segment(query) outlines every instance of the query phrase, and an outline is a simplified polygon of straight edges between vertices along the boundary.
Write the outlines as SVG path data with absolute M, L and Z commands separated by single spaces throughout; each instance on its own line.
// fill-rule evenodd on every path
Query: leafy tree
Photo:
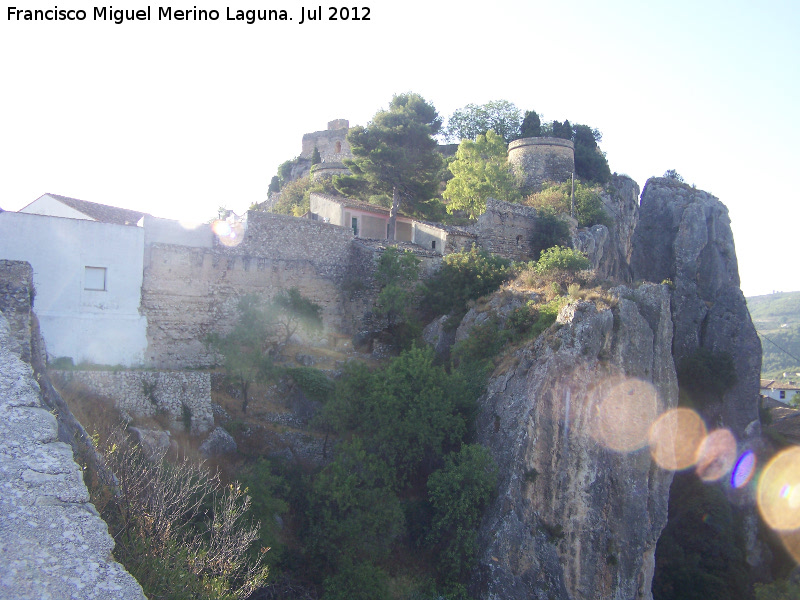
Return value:
M 486 199 L 490 197 L 500 200 L 515 202 L 519 200 L 519 192 L 516 187 L 514 178 L 509 172 L 507 162 L 507 143 L 491 129 L 484 134 L 479 134 L 474 142 L 465 138 L 460 144 L 455 159 L 448 167 L 454 177 L 449 181 L 443 194 L 444 198 L 448 200 L 447 211 L 451 214 L 456 210 L 463 210 L 473 219 L 485 211 Z
M 295 287 L 278 294 L 270 303 L 264 305 L 257 296 L 249 295 L 241 298 L 237 306 L 237 320 L 232 329 L 225 337 L 216 332 L 207 335 L 206 344 L 222 358 L 222 365 L 230 381 L 239 387 L 242 395 L 242 411 L 246 412 L 249 402 L 248 391 L 252 383 L 268 381 L 274 374 L 274 357 L 280 355 L 280 350 L 301 327 L 310 330 L 321 328 L 321 307 L 302 296 Z
M 246 296 L 241 298 L 237 306 L 238 318 L 233 328 L 227 335 L 223 336 L 215 332 L 208 335 L 205 343 L 222 357 L 222 365 L 229 381 L 238 386 L 242 396 L 242 411 L 246 412 L 249 402 L 248 392 L 251 384 L 257 381 L 265 381 L 271 377 L 273 370 L 273 359 L 270 353 L 272 346 L 271 328 L 260 305 L 258 298 L 254 296 Z
M 268 193 L 275 193 L 280 191 L 280 178 L 276 175 L 271 178 L 270 183 L 268 187 Z
M 317 146 L 314 146 L 311 157 L 311 165 L 313 166 L 321 163 L 322 162 L 319 150 L 318 150 Z
M 267 309 L 267 315 L 274 329 L 273 336 L 277 337 L 279 347 L 286 345 L 294 334 L 301 328 L 307 331 L 317 331 L 322 329 L 321 307 L 317 304 L 301 295 L 298 289 L 293 287 L 287 290 L 283 290 L 276 295 Z
M 378 293 L 376 313 L 387 317 L 389 328 L 392 330 L 398 319 L 410 320 L 410 312 L 414 293 L 419 276 L 419 265 L 421 261 L 409 250 L 400 251 L 395 245 L 386 249 L 379 259 L 375 277 L 382 290 Z
M 335 397 L 323 409 L 323 418 L 338 432 L 353 431 L 363 438 L 365 444 L 394 470 L 399 486 L 429 473 L 443 455 L 458 445 L 466 432 L 474 401 L 462 377 L 458 373 L 448 374 L 444 367 L 435 365 L 433 350 L 414 347 L 392 360 L 386 368 L 374 374 L 362 369 L 350 373 L 356 377 L 355 381 L 338 385 Z
M 575 272 L 589 268 L 591 265 L 587 257 L 580 252 L 570 248 L 562 247 L 552 247 L 542 252 L 540 257 L 533 268 L 536 273 L 541 274 L 557 271 Z
M 585 125 L 573 125 L 567 120 L 562 123 L 558 121 L 554 121 L 542 127 L 542 135 L 572 140 L 574 144 L 575 162 L 575 171 L 576 175 L 586 180 L 602 183 L 606 183 L 610 180 L 611 174 L 605 155 L 600 150 L 598 145 L 602 138 L 600 131 Z
M 520 137 L 525 138 L 534 137 L 538 137 L 542 135 L 540 116 L 534 111 L 526 111 L 520 127 Z
M 560 217 L 551 208 L 540 208 L 537 212 L 535 224 L 535 233 L 531 242 L 532 256 L 536 261 L 540 257 L 542 252 L 547 249 L 556 246 L 567 246 L 570 242 L 570 236 L 569 227 L 565 220 Z
M 579 177 L 599 183 L 607 183 L 611 176 L 610 169 L 604 154 L 600 150 L 598 145 L 602 138 L 602 134 L 597 130 L 585 125 L 576 125 L 574 129 L 575 163 L 575 172 Z
M 445 255 L 438 273 L 425 284 L 423 301 L 427 309 L 437 314 L 447 314 L 453 311 L 457 312 L 465 310 L 467 301 L 479 298 L 496 290 L 511 275 L 512 265 L 508 260 L 473 246 L 469 250 Z
M 560 138 L 563 139 L 572 140 L 573 134 L 572 127 L 568 119 L 562 123 L 558 121 L 554 120 L 551 125 L 551 133 L 552 137 Z
M 434 509 L 434 513 L 429 540 L 439 550 L 436 554 L 440 576 L 447 583 L 451 584 L 465 580 L 475 561 L 477 550 L 477 531 L 484 508 L 494 494 L 497 483 L 497 469 L 487 449 L 479 445 L 463 445 L 459 452 L 447 455 L 444 468 L 431 474 L 427 482 L 429 501 Z
M 357 437 L 337 448 L 335 460 L 322 470 L 313 482 L 312 497 L 308 510 L 308 517 L 311 524 L 309 539 L 311 551 L 322 565 L 323 570 L 330 573 L 340 567 L 355 563 L 371 563 L 386 557 L 394 541 L 402 530 L 404 522 L 402 509 L 394 491 L 394 476 L 389 466 L 376 455 L 368 452 L 363 441 Z
M 334 191 L 333 185 L 329 178 L 322 178 L 314 181 L 310 175 L 291 181 L 289 181 L 282 185 L 279 198 L 275 204 L 270 208 L 270 212 L 297 216 L 301 216 L 310 210 L 310 194 L 313 192 L 319 192 L 330 193 Z
M 792 397 L 789 403 L 789 405 L 795 408 L 800 408 L 800 392 L 796 392 Z
M 787 579 L 773 582 L 769 584 L 755 584 L 755 596 L 756 600 L 797 600 L 800 596 L 800 583 L 792 582 Z
M 350 129 L 347 138 L 354 158 L 345 162 L 353 174 L 334 178 L 334 186 L 344 194 L 368 197 L 373 194 L 384 194 L 392 198 L 389 222 L 389 239 L 395 240 L 395 223 L 401 204 L 405 203 L 411 210 L 424 213 L 426 203 L 437 194 L 438 180 L 437 176 L 441 165 L 441 156 L 436 152 L 437 142 L 432 136 L 437 134 L 441 126 L 441 121 L 434 107 L 418 94 L 408 93 L 394 96 L 388 110 L 380 110 L 366 127 L 357 126 Z
M 455 110 L 448 121 L 447 132 L 448 138 L 459 140 L 475 140 L 478 135 L 484 135 L 491 129 L 507 142 L 517 138 L 519 134 L 521 116 L 520 111 L 514 104 L 505 100 L 497 100 L 481 105 L 470 104 L 463 108 Z

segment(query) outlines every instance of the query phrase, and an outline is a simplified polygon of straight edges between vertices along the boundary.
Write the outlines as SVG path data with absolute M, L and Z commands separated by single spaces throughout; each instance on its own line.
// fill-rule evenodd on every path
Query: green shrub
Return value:
M 437 314 L 446 314 L 465 310 L 467 301 L 477 299 L 498 289 L 512 273 L 512 265 L 510 261 L 473 246 L 470 250 L 446 255 L 443 259 L 441 267 L 437 274 L 425 284 L 423 301 L 428 309 Z
M 598 224 L 609 226 L 613 223 L 612 218 L 605 211 L 601 196 L 601 187 L 575 182 L 574 215 L 578 222 L 579 227 L 588 227 Z M 565 183 L 551 184 L 540 191 L 527 197 L 525 203 L 536 208 L 540 211 L 549 212 L 553 214 L 571 214 L 571 201 L 572 185 L 570 181 Z
M 586 256 L 580 252 L 570 248 L 562 247 L 554 247 L 543 251 L 539 259 L 534 266 L 534 271 L 539 274 L 551 273 L 557 271 L 563 271 L 573 273 L 590 268 L 591 264 Z
M 800 596 L 800 584 L 792 582 L 788 580 L 781 580 L 766 584 L 755 584 L 755 596 L 756 600 L 797 600 Z
M 309 367 L 286 368 L 286 372 L 309 399 L 324 403 L 332 396 L 336 385 L 321 371 L 317 369 Z
M 459 452 L 446 456 L 444 468 L 430 475 L 427 486 L 429 501 L 434 510 L 429 541 L 435 548 L 439 574 L 443 583 L 448 584 L 463 582 L 474 564 L 477 551 L 477 530 L 483 510 L 493 496 L 497 483 L 497 468 L 487 449 L 479 445 L 464 445 Z

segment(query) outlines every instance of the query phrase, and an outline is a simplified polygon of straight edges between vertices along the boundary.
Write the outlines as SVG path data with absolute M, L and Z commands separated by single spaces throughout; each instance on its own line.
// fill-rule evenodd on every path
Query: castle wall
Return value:
M 209 373 L 198 372 L 152 371 L 52 371 L 59 384 L 78 382 L 93 393 L 113 400 L 117 409 L 139 417 L 151 417 L 161 413 L 167 414 L 172 421 L 171 427 L 183 427 L 184 410 L 188 410 L 191 417 L 191 432 L 196 433 L 208 431 L 214 426 L 214 420 L 211 405 L 211 378 Z
M 558 138 L 542 137 L 540 138 L 524 138 L 512 141 L 508 146 L 508 162 L 510 170 L 521 180 L 523 188 L 532 191 L 539 189 L 545 181 L 565 182 L 570 179 L 574 169 L 574 145 L 572 141 Z
M 349 121 L 342 119 L 338 119 L 328 123 L 328 130 L 304 134 L 302 140 L 302 150 L 299 158 L 311 159 L 315 147 L 317 148 L 323 162 L 341 162 L 345 159 L 352 158 L 350 146 L 346 139 L 349 128 Z
M 486 250 L 509 259 L 518 260 L 525 260 L 530 258 L 533 252 L 531 242 L 536 232 L 536 211 L 533 207 L 510 203 L 488 198 L 486 210 L 478 219 L 475 228 L 478 238 L 478 244 Z
M 195 248 L 158 243 L 148 248 L 142 291 L 142 308 L 148 318 L 146 363 L 163 368 L 203 367 L 213 363 L 213 357 L 203 341 L 210 332 L 226 333 L 234 323 L 239 297 L 253 293 L 266 300 L 282 291 L 296 286 L 302 295 L 322 306 L 324 333 L 316 341 L 334 332 L 352 334 L 355 325 L 352 307 L 341 291 L 341 285 L 348 275 L 353 230 L 311 220 L 249 211 L 244 238 L 238 246 L 228 247 L 218 243 L 212 248 Z

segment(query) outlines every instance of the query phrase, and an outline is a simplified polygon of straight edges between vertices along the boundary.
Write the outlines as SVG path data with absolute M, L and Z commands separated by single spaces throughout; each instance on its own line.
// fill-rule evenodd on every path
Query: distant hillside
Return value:
M 800 292 L 786 292 L 747 298 L 747 303 L 753 322 L 761 337 L 763 350 L 762 369 L 762 377 L 780 377 L 783 372 L 800 373 Z

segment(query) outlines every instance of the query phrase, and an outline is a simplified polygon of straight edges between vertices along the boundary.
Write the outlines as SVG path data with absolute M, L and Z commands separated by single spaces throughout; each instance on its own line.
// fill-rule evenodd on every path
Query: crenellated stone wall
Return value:
M 133 416 L 154 416 L 158 414 L 167 414 L 172 421 L 171 426 L 178 428 L 185 426 L 184 418 L 190 419 L 192 433 L 206 432 L 214 426 L 214 418 L 211 406 L 211 378 L 208 372 L 176 371 L 83 371 L 51 371 L 59 384 L 78 382 L 93 393 L 113 400 L 116 408 Z

